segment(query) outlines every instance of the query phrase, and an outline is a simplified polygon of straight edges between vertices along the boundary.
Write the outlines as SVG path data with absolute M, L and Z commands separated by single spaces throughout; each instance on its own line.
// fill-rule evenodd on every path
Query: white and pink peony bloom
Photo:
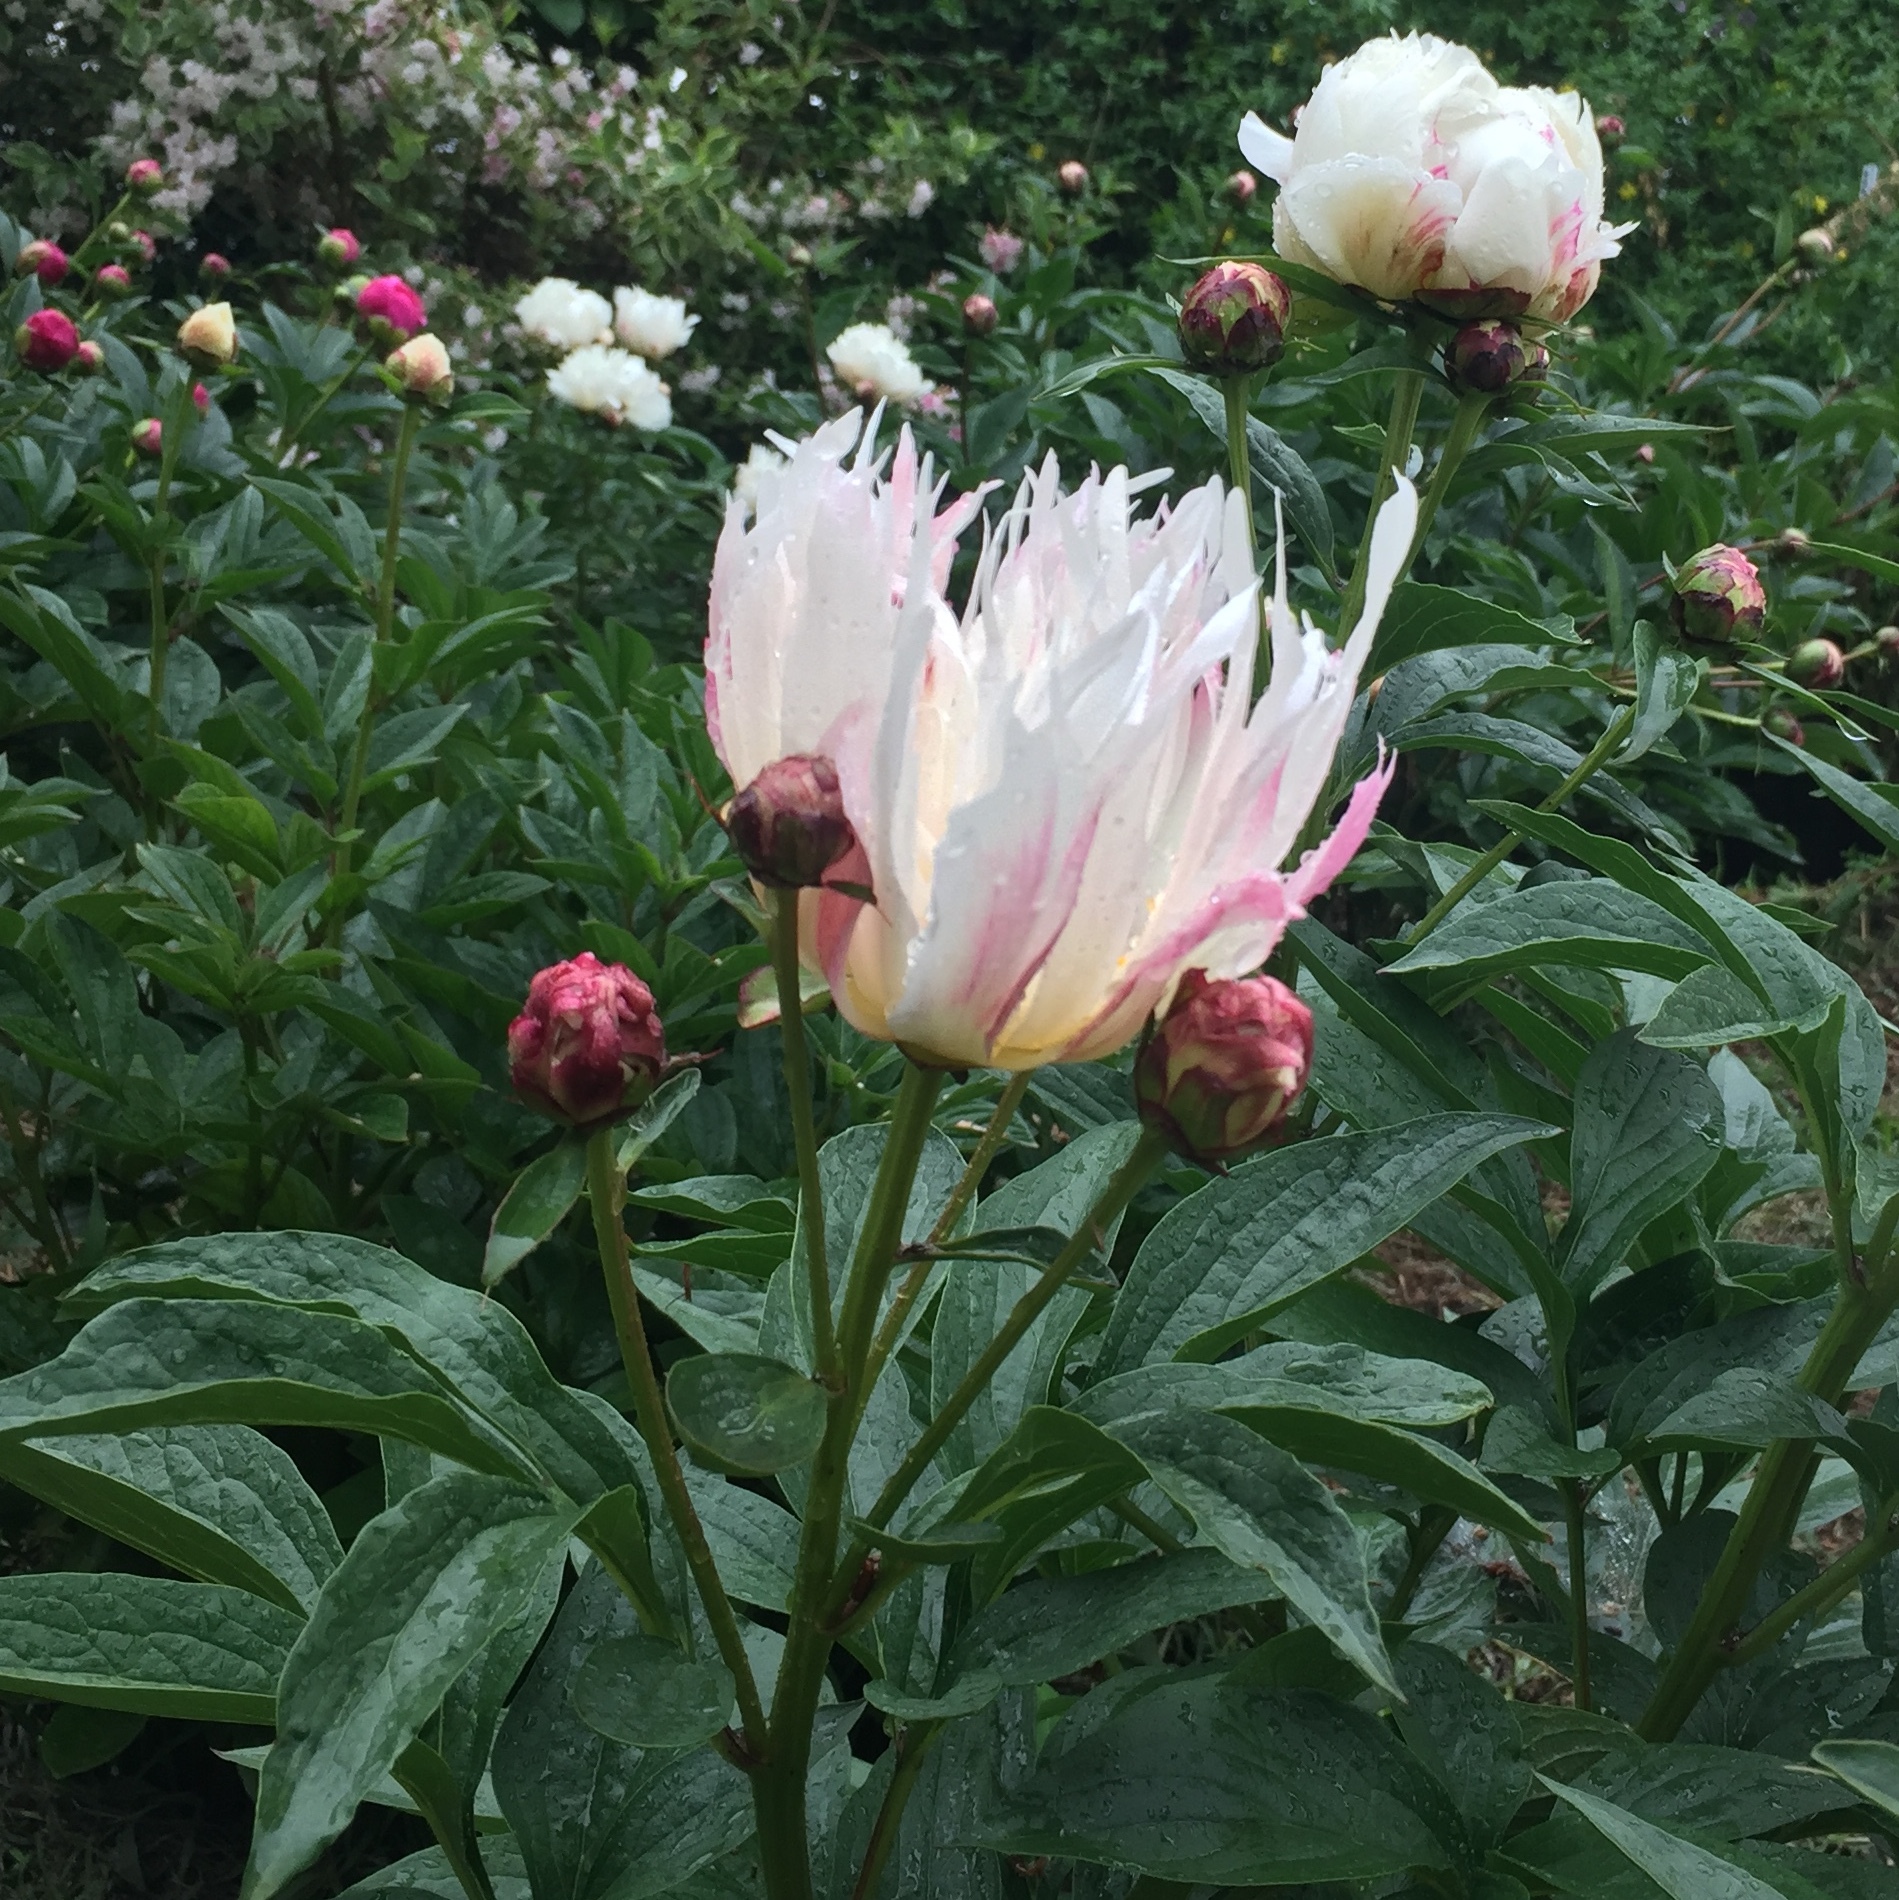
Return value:
M 1367 43 L 1325 72 L 1287 139 L 1249 112 L 1238 138 L 1247 160 L 1281 186 L 1274 208 L 1274 245 L 1281 255 L 1390 302 L 1421 298 L 1459 315 L 1524 315 L 1556 321 L 1571 317 L 1594 294 L 1603 260 L 1614 256 L 1631 225 L 1613 226 L 1604 220 L 1603 162 L 1593 116 L 1580 94 L 1500 85 L 1470 49 L 1426 35 L 1393 35 Z
M 1271 608 L 1273 678 L 1252 703 L 1259 606 L 1242 505 L 1215 480 L 1145 517 L 1133 509 L 1140 483 L 1118 469 L 1064 493 L 1053 457 L 1028 478 L 984 551 L 967 609 L 958 617 L 941 591 L 972 497 L 944 510 L 905 433 L 885 478 L 846 417 L 793 449 L 785 468 L 760 477 L 754 523 L 734 504 L 716 558 L 707 658 L 709 719 L 718 751 L 740 788 L 776 757 L 811 753 L 833 758 L 859 850 L 834 868 L 833 882 L 874 892 L 873 904 L 843 888 L 805 894 L 805 952 L 854 1026 L 942 1063 L 1022 1069 L 1107 1055 L 1130 1041 L 1191 969 L 1220 980 L 1253 971 L 1362 844 L 1389 773 L 1378 771 L 1355 788 L 1337 831 L 1290 870 L 1281 870 L 1322 792 L 1379 616 L 1409 547 L 1417 504 L 1408 483 L 1384 508 L 1374 536 L 1365 614 L 1338 653 L 1288 606 L 1282 577 Z

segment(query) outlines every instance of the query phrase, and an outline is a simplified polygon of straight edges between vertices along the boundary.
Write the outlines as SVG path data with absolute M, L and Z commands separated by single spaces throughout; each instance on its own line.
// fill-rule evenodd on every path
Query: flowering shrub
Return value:
M 1500 94 L 1470 52 L 1398 38 L 1323 77 L 1290 148 L 1244 134 L 1270 184 L 1221 192 L 1260 249 L 1090 282 L 1116 170 L 1066 155 L 896 280 L 856 268 L 857 224 L 950 216 L 869 148 L 807 223 L 734 209 L 748 293 L 565 256 L 571 277 L 404 264 L 391 239 L 312 217 L 312 272 L 206 269 L 176 298 L 153 275 L 194 243 L 189 142 L 51 240 L 0 221 L 13 357 L 0 396 L 0 1222 L 0 1480 L 99 1535 L 71 1567 L 0 1574 L 0 1686 L 11 1695 L 259 1731 L 248 1896 L 320 1890 L 323 1858 L 365 1804 L 407 1804 L 434 1841 L 349 1895 L 1108 1895 L 1165 1888 L 1461 1895 L 1878 1893 L 1892 1827 L 1899 1186 L 1882 1014 L 1796 911 L 1747 900 L 1719 876 L 1853 828 L 1869 904 L 1898 849 L 1890 599 L 1899 571 L 1891 388 L 1816 388 L 1748 370 L 1743 309 L 1700 344 L 1571 323 L 1610 250 L 1576 97 Z M 392 7 L 235 33 L 288 126 L 307 74 L 402 101 L 603 96 L 600 76 Z M 1465 1318 L 1397 1301 L 1381 1247 L 1425 1247 Z M 767 348 L 723 350 L 727 293 L 783 307 Z M 483 191 L 516 178 L 526 111 L 480 157 Z M 1814 1244 L 1751 1223 L 1794 1194 L 1817 1216 Z M 191 19 L 154 27 L 182 83 Z M 475 179 L 458 133 L 430 176 Z M 1447 72 L 1462 116 L 1420 104 Z

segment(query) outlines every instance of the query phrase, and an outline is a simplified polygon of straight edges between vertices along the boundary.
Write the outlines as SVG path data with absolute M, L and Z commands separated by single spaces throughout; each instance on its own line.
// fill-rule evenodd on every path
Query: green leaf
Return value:
M 264 1900 L 278 1892 L 340 1833 L 371 1788 L 388 1772 L 454 1683 L 488 1643 L 520 1615 L 574 1525 L 573 1509 L 553 1510 L 538 1491 L 473 1473 L 452 1472 L 412 1490 L 362 1531 L 323 1590 L 284 1667 L 278 1698 L 278 1737 L 261 1771 L 246 1900 Z
M 1393 1718 L 1410 1751 L 1431 1770 L 1463 1817 L 1474 1844 L 1480 1849 L 1500 1841 L 1529 1791 L 1531 1776 L 1512 1705 L 1460 1657 L 1431 1643 L 1413 1640 L 1396 1652 L 1396 1669 L 1407 1700 L 1393 1709 Z
M 598 1735 L 574 1715 L 567 1692 L 585 1657 L 602 1643 L 639 1633 L 633 1610 L 599 1565 L 590 1565 L 570 1592 L 496 1739 L 493 1786 L 537 1894 L 559 1894 L 563 1900 L 636 1900 L 673 1891 L 749 1836 L 753 1826 L 749 1780 L 711 1750 L 642 1752 Z
M 137 1713 L 240 1723 L 268 1723 L 273 1719 L 279 1674 L 302 1627 L 302 1618 L 244 1591 L 213 1585 L 107 1573 L 42 1573 L 0 1578 L 0 1691 Z
M 616 1154 L 616 1166 L 625 1173 L 633 1170 L 650 1147 L 661 1138 L 698 1095 L 702 1082 L 701 1072 L 696 1067 L 686 1069 L 666 1080 L 624 1124 Z
M 814 1455 L 824 1434 L 828 1409 L 823 1389 L 805 1375 L 778 1361 L 749 1354 L 708 1353 L 682 1359 L 671 1368 L 666 1385 L 667 1405 L 693 1455 L 716 1470 L 764 1475 L 806 1462 Z
M 147 1726 L 147 1716 L 126 1711 L 99 1709 L 68 1703 L 56 1708 L 39 1734 L 38 1750 L 42 1763 L 55 1779 L 63 1779 L 98 1768 L 115 1759 Z
M 1513 609 L 1454 588 L 1404 580 L 1394 590 L 1380 623 L 1363 677 L 1373 680 L 1408 659 L 1443 650 L 1492 645 L 1546 648 L 1558 638 L 1548 628 Z
M 202 1582 L 224 1584 L 250 1591 L 294 1612 L 306 1611 L 342 1554 L 331 1520 L 287 1454 L 257 1431 L 235 1425 L 162 1427 L 107 1436 L 73 1436 L 35 1442 L 0 1440 L 0 1477 L 100 1531 Z
M 1802 766 L 1835 804 L 1854 818 L 1889 851 L 1899 853 L 1899 787 L 1867 782 L 1856 778 L 1811 753 L 1768 732 L 1763 735 Z
M 1538 1775 L 1543 1787 L 1581 1814 L 1611 1844 L 1674 1900 L 1788 1900 L 1784 1893 L 1712 1849 L 1693 1843 L 1578 1788 Z
M 1794 1029 L 1811 1030 L 1823 1019 L 1831 1000 L 1800 1020 L 1780 1016 L 1745 983 L 1722 964 L 1710 964 L 1694 971 L 1675 985 L 1656 1012 L 1638 1031 L 1641 1042 L 1662 1049 L 1703 1049 L 1740 1041 L 1759 1040 Z
M 1295 1460 L 1236 1421 L 1217 1414 L 1182 1411 L 1143 1417 L 1118 1426 L 1113 1434 L 1139 1457 L 1156 1484 L 1195 1521 L 1201 1539 L 1237 1563 L 1263 1570 L 1297 1610 L 1371 1680 L 1391 1690 L 1396 1686 L 1371 1601 L 1364 1557 L 1356 1531 L 1327 1488 Z
M 1096 1363 L 1102 1375 L 1168 1357 L 1211 1359 L 1278 1309 L 1400 1229 L 1493 1153 L 1555 1132 L 1544 1124 L 1504 1115 L 1447 1113 L 1381 1130 L 1312 1139 L 1245 1164 L 1169 1211 L 1144 1240 L 1116 1300 Z
M 557 1229 L 586 1187 L 587 1143 L 579 1136 L 568 1136 L 551 1151 L 529 1163 L 516 1178 L 495 1211 L 484 1255 L 481 1276 L 483 1288 L 491 1288 Z
M 1812 1759 L 1889 1818 L 1899 1821 L 1899 1746 L 1881 1740 L 1838 1740 L 1819 1743 L 1811 1751 Z
M 900 1699 L 887 1683 L 873 1683 L 866 1693 L 874 1706 L 909 1720 L 933 1719 L 985 1707 L 1007 1688 L 1045 1684 L 1119 1652 L 1153 1631 L 1277 1596 L 1277 1585 L 1257 1567 L 1235 1563 L 1216 1549 L 1200 1548 L 1146 1557 L 1082 1575 L 1035 1578 L 1011 1590 L 977 1613 L 958 1639 L 951 1660 L 949 1688 L 938 1697 Z
M 56 1360 L 0 1383 L 0 1439 L 120 1431 L 151 1425 L 244 1423 L 321 1425 L 409 1439 L 474 1468 L 505 1474 L 519 1471 L 519 1461 L 417 1364 L 372 1327 L 333 1315 L 229 1300 L 126 1300 L 85 1325 Z
M 1692 701 L 1700 683 L 1701 669 L 1699 662 L 1679 649 L 1666 634 L 1647 621 L 1636 625 L 1633 644 L 1636 669 L 1637 700 L 1635 721 L 1615 761 L 1618 767 L 1634 762 L 1666 738 Z
M 1244 1690 L 1213 1677 L 1163 1670 L 1137 1672 L 1118 1697 L 1097 1689 L 1057 1725 L 1041 1763 L 1010 1798 L 1008 1815 L 992 1826 L 990 1843 L 1008 1853 L 1080 1859 L 1138 1871 L 1181 1884 L 1297 1886 L 1302 1883 L 1380 1879 L 1412 1868 L 1448 1869 L 1453 1859 L 1439 1828 L 1456 1829 L 1456 1816 L 1375 1717 L 1312 1691 Z
M 710 1738 L 726 1726 L 735 1695 L 733 1676 L 716 1657 L 688 1658 L 674 1645 L 643 1634 L 609 1639 L 588 1652 L 573 1680 L 570 1697 L 575 1714 L 589 1727 L 606 1738 L 640 1748 L 689 1748 Z
M 467 1891 L 438 1847 L 431 1847 L 382 1869 L 344 1890 L 337 1900 L 467 1900 Z M 504 1832 L 485 1836 L 480 1849 L 484 1869 L 495 1891 L 495 1900 L 533 1900 L 520 1849 L 511 1835 Z
M 1592 1050 L 1576 1089 L 1571 1150 L 1572 1211 L 1563 1232 L 1560 1253 L 1562 1275 L 1571 1288 L 1591 1289 L 1620 1262 L 1647 1224 L 1682 1201 L 1714 1165 L 1721 1151 L 1726 1121 L 1720 1095 L 1700 1065 L 1674 1052 L 1650 1048 L 1626 1028 Z
M 1424 940 L 1389 967 L 1392 974 L 1454 969 L 1461 985 L 1475 987 L 1475 979 L 1495 973 L 1548 965 L 1640 971 L 1679 979 L 1713 960 L 1713 950 L 1696 934 L 1650 900 L 1602 878 L 1539 884 L 1490 899 L 1473 894 Z

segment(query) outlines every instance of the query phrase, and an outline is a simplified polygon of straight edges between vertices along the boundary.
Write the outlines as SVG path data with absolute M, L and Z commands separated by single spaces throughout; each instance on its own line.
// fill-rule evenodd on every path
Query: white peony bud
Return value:
M 542 279 L 515 304 L 515 314 L 523 329 L 537 340 L 557 350 L 570 351 L 599 340 L 611 327 L 612 310 L 604 297 L 567 279 L 551 277 Z
M 620 286 L 613 293 L 613 331 L 622 345 L 639 355 L 655 362 L 681 348 L 689 339 L 700 318 L 688 315 L 683 300 L 657 295 L 638 288 Z

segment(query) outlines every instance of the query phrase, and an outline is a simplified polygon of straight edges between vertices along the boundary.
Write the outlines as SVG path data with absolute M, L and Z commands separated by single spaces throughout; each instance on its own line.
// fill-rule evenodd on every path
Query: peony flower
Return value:
M 1519 315 L 1562 321 L 1577 312 L 1595 291 L 1601 261 L 1618 253 L 1618 238 L 1633 227 L 1605 223 L 1602 154 L 1589 107 L 1577 93 L 1500 86 L 1470 49 L 1426 35 L 1393 35 L 1367 43 L 1325 72 L 1287 139 L 1249 112 L 1238 139 L 1246 159 L 1281 186 L 1273 212 L 1278 253 L 1390 302 L 1423 297 L 1457 316 Z
M 317 245 L 319 261 L 329 268 L 341 271 L 351 270 L 361 258 L 362 248 L 360 239 L 346 227 L 334 227 L 325 231 Z
M 1689 645 L 1719 647 L 1748 638 L 1762 627 L 1767 601 L 1757 566 L 1737 547 L 1716 543 L 1697 551 L 1676 571 L 1672 583 L 1671 613 L 1676 630 Z
M 613 311 L 603 296 L 566 278 L 544 277 L 514 305 L 515 316 L 529 336 L 556 350 L 569 351 L 600 341 L 609 330 Z
M 191 312 L 178 328 L 176 339 L 177 349 L 196 366 L 205 369 L 221 367 L 234 361 L 238 350 L 238 338 L 231 305 L 226 301 L 201 306 Z
M 21 245 L 17 253 L 14 268 L 17 276 L 35 275 L 44 287 L 53 289 L 63 281 L 70 269 L 70 259 L 62 247 L 50 239 L 29 239 Z
M 955 542 L 979 500 L 967 495 L 943 512 L 906 432 L 883 478 L 848 416 L 794 447 L 786 468 L 761 480 L 754 524 L 733 504 L 716 553 L 706 660 L 712 740 L 737 786 L 792 754 L 830 758 L 859 847 L 836 865 L 831 887 L 803 898 L 806 954 L 855 1028 L 940 1063 L 1021 1069 L 1104 1056 L 1128 1043 L 1194 969 L 1214 983 L 1257 970 L 1286 928 L 1341 871 L 1367 833 L 1389 771 L 1359 784 L 1335 833 L 1291 870 L 1282 870 L 1323 789 L 1373 634 L 1414 532 L 1416 495 L 1403 483 L 1375 526 L 1364 614 L 1339 653 L 1289 608 L 1282 576 L 1271 610 L 1272 679 L 1252 704 L 1259 606 L 1242 501 L 1214 480 L 1148 518 L 1135 515 L 1128 472 L 1096 473 L 1065 495 L 1053 457 L 1027 479 L 986 548 L 960 619 L 942 596 Z
M 220 253 L 208 252 L 200 259 L 199 273 L 206 281 L 215 285 L 231 275 L 232 268 L 227 258 Z
M 700 318 L 688 315 L 682 299 L 657 295 L 638 288 L 622 286 L 614 290 L 612 328 L 622 346 L 653 362 L 672 354 L 688 341 Z
M 785 455 L 763 442 L 751 445 L 746 462 L 735 470 L 732 485 L 734 496 L 748 508 L 756 505 L 760 481 L 763 476 L 784 466 Z
M 544 1113 L 578 1127 L 598 1126 L 641 1103 L 664 1076 L 668 1062 L 662 1026 L 650 990 L 633 971 L 619 964 L 603 965 L 591 952 L 543 969 L 532 979 L 523 1011 L 511 1023 L 507 1036 L 511 1080 L 517 1095 Z
M 452 396 L 454 385 L 452 364 L 446 347 L 431 333 L 423 333 L 400 346 L 385 358 L 384 370 L 393 387 L 405 397 L 418 401 L 445 403 Z
M 149 157 L 142 157 L 132 161 L 126 168 L 125 183 L 127 190 L 136 196 L 153 197 L 164 187 L 163 169 L 158 161 Z
M 135 424 L 130 433 L 130 440 L 133 447 L 139 454 L 156 459 L 163 451 L 163 425 L 159 418 L 147 417 Z
M 16 355 L 24 367 L 40 374 L 54 374 L 66 368 L 78 354 L 82 343 L 76 326 L 66 314 L 51 308 L 43 308 L 30 314 L 18 327 L 15 334 Z
M 1292 306 L 1291 292 L 1280 278 L 1252 262 L 1230 261 L 1216 265 L 1195 282 L 1181 302 L 1177 327 L 1184 355 L 1190 364 L 1216 375 L 1244 375 L 1272 366 L 1283 355 Z
M 806 888 L 822 885 L 825 872 L 853 849 L 856 841 L 844 809 L 836 768 L 828 757 L 796 755 L 774 761 L 733 798 L 724 815 L 724 824 L 736 855 L 755 879 L 775 888 Z
M 94 274 L 93 287 L 96 295 L 109 300 L 117 300 L 130 295 L 134 288 L 132 279 L 128 271 L 121 265 L 109 263 L 101 266 Z
M 91 376 L 102 374 L 106 366 L 106 358 L 102 345 L 93 339 L 84 339 L 78 344 L 73 360 L 74 365 L 80 374 Z
M 993 299 L 978 291 L 965 298 L 962 305 L 962 317 L 966 332 L 975 337 L 986 337 L 994 333 L 999 323 L 999 311 Z
M 643 360 L 622 349 L 590 344 L 571 353 L 547 374 L 548 389 L 558 400 L 584 413 L 597 414 L 616 425 L 625 421 L 642 430 L 657 432 L 670 427 L 672 416 L 669 389 Z
M 901 341 L 887 325 L 865 322 L 847 327 L 827 348 L 826 354 L 842 382 L 861 399 L 915 404 L 931 387 Z
M 987 226 L 979 243 L 979 252 L 986 267 L 997 275 L 1007 275 L 1020 260 L 1026 243 L 1022 238 L 1006 230 Z
M 368 280 L 357 292 L 354 300 L 356 313 L 373 337 L 394 346 L 423 331 L 427 322 L 426 307 L 417 292 L 399 275 L 383 275 Z

